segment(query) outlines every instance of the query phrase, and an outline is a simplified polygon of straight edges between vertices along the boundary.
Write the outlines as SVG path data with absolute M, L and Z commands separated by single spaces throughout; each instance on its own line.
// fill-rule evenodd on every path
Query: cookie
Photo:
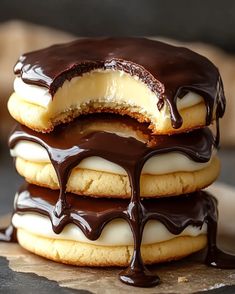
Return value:
M 209 128 L 198 129 L 187 133 L 168 136 L 155 136 L 148 130 L 147 126 L 129 118 L 124 118 L 110 115 L 110 117 L 87 116 L 70 123 L 65 126 L 59 126 L 52 133 L 44 134 L 33 131 L 25 126 L 18 125 L 12 133 L 9 140 L 12 156 L 16 157 L 16 167 L 18 171 L 28 182 L 54 189 L 58 189 L 67 186 L 67 190 L 78 194 L 114 197 L 130 197 L 130 186 L 127 174 L 134 182 L 138 191 L 139 179 L 142 170 L 142 177 L 140 184 L 141 196 L 158 196 L 177 195 L 198 190 L 210 184 L 219 174 L 219 161 L 215 157 L 216 149 L 214 136 Z
M 215 156 L 206 168 L 192 172 L 179 172 L 161 175 L 151 175 L 145 174 L 141 176 L 140 185 L 141 197 L 153 197 L 174 196 L 195 191 L 208 186 L 218 177 L 220 169 L 220 163 L 218 157 Z M 109 172 L 105 172 L 86 169 L 74 168 L 68 181 L 67 186 L 67 191 L 80 195 L 104 197 L 130 198 L 131 190 L 127 175 L 114 174 Z M 19 174 L 25 178 L 27 182 L 52 189 L 59 189 L 58 179 L 51 163 L 39 163 L 27 161 L 21 158 L 16 158 L 16 168 Z
M 141 122 L 147 122 L 154 133 L 159 134 L 169 134 L 189 130 L 211 124 L 214 119 L 224 116 L 225 101 L 221 79 L 218 70 L 208 59 L 185 48 L 172 46 L 161 42 L 141 38 L 111 39 L 92 39 L 79 40 L 69 43 L 55 46 L 22 55 L 16 64 L 15 69 L 16 78 L 15 83 L 15 92 L 10 98 L 8 105 L 10 113 L 17 121 L 37 131 L 44 132 L 51 132 L 56 125 L 70 121 L 82 114 L 98 112 L 108 112 L 129 115 L 137 119 Z
M 18 241 L 21 246 L 33 253 L 54 261 L 67 264 L 81 266 L 96 266 L 100 267 L 113 266 L 128 266 L 133 252 L 133 246 L 98 246 L 90 244 L 67 240 L 54 239 L 46 238 L 33 234 L 21 229 L 20 228 L 17 232 Z M 141 249 L 143 260 L 146 264 L 160 263 L 168 261 L 177 260 L 205 248 L 207 242 L 205 234 L 195 237 L 177 237 L 168 241 L 158 243 L 149 245 L 143 245 Z
M 25 248 L 34 253 L 55 261 L 74 265 L 89 266 L 126 266 L 130 266 L 129 270 L 134 272 L 139 267 L 144 268 L 144 263 L 149 264 L 179 259 L 205 247 L 208 239 L 209 246 L 217 231 L 211 229 L 211 221 L 217 218 L 216 209 L 217 203 L 214 197 L 206 192 L 201 191 L 177 197 L 154 199 L 141 199 L 139 210 L 135 210 L 135 204 L 134 200 L 78 197 L 71 193 L 66 194 L 67 207 L 59 217 L 55 212 L 58 202 L 59 192 L 25 183 L 19 190 L 15 198 L 15 208 L 12 223 L 17 233 L 18 242 Z M 133 263 L 138 267 L 132 267 Z M 136 226 L 136 219 L 139 220 Z

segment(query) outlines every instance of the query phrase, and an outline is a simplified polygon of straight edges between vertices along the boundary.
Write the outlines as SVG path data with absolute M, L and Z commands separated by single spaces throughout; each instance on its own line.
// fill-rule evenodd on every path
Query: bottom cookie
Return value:
M 128 199 L 113 199 L 80 197 L 67 192 L 67 207 L 60 216 L 55 214 L 55 209 L 59 196 L 57 191 L 26 184 L 21 187 L 15 198 L 15 211 L 11 222 L 17 230 L 18 240 L 21 246 L 32 252 L 52 260 L 73 265 L 92 266 L 127 266 L 132 258 L 134 247 L 141 243 L 141 253 L 144 263 L 149 264 L 179 259 L 205 247 L 207 242 L 207 219 L 208 209 L 214 209 L 214 199 L 208 194 L 201 191 L 176 197 L 153 199 L 141 199 L 142 220 L 140 224 L 137 219 L 133 221 L 136 216 L 133 211 L 133 205 Z M 144 230 L 141 238 L 141 226 Z
M 21 246 L 30 251 L 45 258 L 58 262 L 74 265 L 83 266 L 128 266 L 132 256 L 133 250 L 133 246 L 99 246 L 91 244 L 68 240 L 64 240 L 41 237 L 18 228 L 17 233 L 18 242 Z M 173 260 L 177 260 L 181 258 L 189 255 L 202 249 L 206 246 L 207 240 L 206 235 L 200 235 L 196 237 L 185 236 L 176 238 L 163 242 L 152 244 L 142 245 L 141 252 L 144 263 L 148 264 L 159 263 Z
M 207 255 L 205 261 L 208 265 L 224 268 L 233 268 L 235 258 L 221 251 L 216 245 L 217 219 L 217 200 L 205 190 L 179 196 L 154 199 L 140 199 L 136 201 L 125 199 L 118 199 L 79 197 L 71 193 L 66 193 L 66 201 L 59 214 L 56 208 L 61 202 L 58 191 L 48 189 L 28 184 L 24 184 L 16 195 L 14 203 L 14 213 L 12 219 L 12 225 L 4 231 L 2 241 L 16 241 L 15 236 L 22 247 L 42 257 L 61 263 L 80 266 L 94 266 L 98 267 L 117 266 L 128 267 L 119 274 L 119 279 L 126 284 L 141 287 L 151 287 L 157 285 L 160 281 L 159 277 L 148 270 L 144 265 L 165 262 L 182 258 L 202 249 L 208 244 Z

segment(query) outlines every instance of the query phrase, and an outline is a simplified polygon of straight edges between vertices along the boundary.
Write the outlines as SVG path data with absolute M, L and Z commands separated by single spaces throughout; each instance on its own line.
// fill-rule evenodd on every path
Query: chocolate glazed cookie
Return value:
M 67 44 L 55 45 L 51 47 L 22 55 L 16 64 L 15 69 L 16 78 L 15 89 L 16 93 L 9 99 L 9 109 L 14 118 L 20 122 L 38 131 L 51 131 L 55 125 L 71 120 L 82 113 L 105 112 L 111 112 L 130 115 L 136 118 L 141 122 L 149 122 L 152 129 L 155 133 L 167 134 L 211 124 L 212 120 L 223 116 L 225 108 L 225 100 L 222 82 L 217 68 L 206 58 L 188 49 L 142 38 L 107 38 L 103 39 L 88 39 L 78 40 Z M 188 101 L 179 106 L 184 99 Z M 125 85 L 121 91 L 121 85 Z M 91 91 L 94 85 L 95 91 Z

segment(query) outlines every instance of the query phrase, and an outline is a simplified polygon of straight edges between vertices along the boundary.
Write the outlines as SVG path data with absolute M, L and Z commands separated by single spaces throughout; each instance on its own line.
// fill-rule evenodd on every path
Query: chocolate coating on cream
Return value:
M 144 161 L 155 155 L 170 152 L 182 152 L 193 160 L 199 162 L 206 162 L 210 160 L 213 145 L 216 143 L 213 135 L 209 128 L 198 129 L 190 132 L 172 135 L 156 135 L 152 134 L 147 125 L 139 122 L 127 116 L 122 116 L 111 114 L 93 114 L 80 117 L 68 124 L 57 126 L 52 133 L 40 133 L 32 130 L 23 125 L 18 124 L 10 135 L 9 143 L 11 149 L 21 140 L 36 142 L 46 149 L 51 159 L 59 164 L 70 157 L 78 154 L 80 157 L 99 156 L 116 163 L 122 166 L 126 164 L 134 164 L 134 161 L 143 160 L 142 157 L 146 157 Z
M 140 176 L 143 165 L 149 158 L 155 155 L 173 151 L 180 152 L 198 162 L 206 162 L 210 160 L 212 150 L 215 140 L 210 130 L 206 128 L 197 130 L 187 133 L 168 136 L 157 136 L 152 134 L 146 124 L 141 124 L 131 118 L 112 115 L 93 115 L 80 118 L 66 125 L 60 125 L 50 134 L 37 133 L 24 126 L 18 125 L 9 138 L 10 149 L 21 140 L 36 142 L 46 149 L 57 174 L 60 185 L 60 193 L 43 188 L 36 187 L 31 185 L 22 188 L 15 203 L 15 211 L 22 213 L 31 211 L 50 216 L 54 232 L 60 233 L 66 224 L 71 222 L 79 226 L 88 239 L 95 240 L 99 237 L 105 224 L 115 218 L 123 218 L 127 220 L 133 233 L 134 245 L 134 252 L 129 267 L 120 273 L 120 279 L 125 283 L 136 286 L 147 287 L 159 284 L 159 277 L 150 273 L 143 263 L 140 250 L 143 231 L 145 223 L 150 219 L 156 219 L 160 221 L 174 234 L 179 234 L 188 225 L 202 226 L 203 222 L 207 222 L 209 230 L 208 235 L 208 248 L 207 263 L 212 265 L 230 267 L 234 266 L 234 257 L 229 257 L 232 262 L 228 262 L 228 256 L 217 249 L 216 243 L 217 210 L 214 198 L 203 192 L 197 192 L 179 197 L 172 197 L 164 199 L 140 199 Z M 71 171 L 81 160 L 91 156 L 99 156 L 123 167 L 127 172 L 131 186 L 131 200 L 109 199 L 95 199 L 79 197 L 66 192 L 66 184 Z
M 175 128 L 179 128 L 182 124 L 182 119 L 177 109 L 176 103 L 177 97 L 181 98 L 189 91 L 193 91 L 201 95 L 204 99 L 207 110 L 206 122 L 207 126 L 211 123 L 213 114 L 213 109 L 216 108 L 216 117 L 218 118 L 223 116 L 225 108 L 225 100 L 222 82 L 217 68 L 206 58 L 188 49 L 181 47 L 177 47 L 164 43 L 143 38 L 103 38 L 99 39 L 83 39 L 65 44 L 55 45 L 48 48 L 25 54 L 21 56 L 15 66 L 14 73 L 21 77 L 25 83 L 38 85 L 43 87 L 47 87 L 53 96 L 58 88 L 62 86 L 65 80 L 70 80 L 74 77 L 78 76 L 96 69 L 108 69 L 124 71 L 132 76 L 136 76 L 146 84 L 160 99 L 156 101 L 159 111 L 163 107 L 164 103 L 168 104 L 170 110 L 172 125 Z
M 60 186 L 60 193 L 58 199 L 53 206 L 53 212 L 51 216 L 54 228 L 59 234 L 62 226 L 53 222 L 60 220 L 64 221 L 74 207 L 70 202 L 66 193 L 66 185 L 70 174 L 73 168 L 79 164 L 83 159 L 92 156 L 98 156 L 115 163 L 125 169 L 128 175 L 131 187 L 131 198 L 128 205 L 128 215 L 127 219 L 133 232 L 134 244 L 134 253 L 129 267 L 121 274 L 120 279 L 127 284 L 138 286 L 152 286 L 159 283 L 159 278 L 151 274 L 145 267 L 142 260 L 140 249 L 144 225 L 148 217 L 146 219 L 146 210 L 140 199 L 140 188 L 139 184 L 141 171 L 145 162 L 151 157 L 155 155 L 173 151 L 180 152 L 198 162 L 206 162 L 210 160 L 214 139 L 211 131 L 207 128 L 202 129 L 183 134 L 179 134 L 172 136 L 153 136 L 145 124 L 141 124 L 130 118 L 111 115 L 110 116 L 94 115 L 80 118 L 69 124 L 59 126 L 50 134 L 37 133 L 24 126 L 18 125 L 11 135 L 9 143 L 11 149 L 21 140 L 36 142 L 46 149 L 57 174 Z M 133 137 L 124 137 L 127 131 L 131 131 L 143 141 L 140 141 Z M 96 233 L 91 233 L 90 238 L 98 238 L 101 230 L 97 230 Z M 114 217 L 123 216 L 123 211 L 120 215 L 116 212 Z M 171 231 L 180 232 L 175 228 L 171 227 Z M 110 130 L 110 126 L 115 126 L 114 131 Z M 105 223 L 104 220 L 101 229 Z M 161 220 L 165 223 L 164 219 Z
M 208 232 L 207 236 L 208 242 L 208 247 L 206 259 L 207 264 L 215 267 L 226 268 L 235 268 L 235 256 L 227 254 L 218 249 L 216 245 L 217 225 L 217 220 L 218 216 L 216 199 L 207 192 L 201 191 L 174 197 L 155 199 L 142 199 L 140 203 L 142 216 L 141 221 L 137 226 L 133 226 L 133 210 L 132 203 L 125 199 L 115 199 L 95 198 L 91 200 L 89 197 L 79 197 L 69 192 L 67 196 L 69 207 L 62 216 L 58 217 L 54 215 L 54 210 L 58 197 L 58 192 L 53 190 L 40 187 L 34 185 L 24 184 L 19 191 L 15 200 L 15 212 L 21 214 L 32 212 L 47 216 L 51 222 L 53 231 L 58 234 L 61 233 L 67 224 L 74 224 L 79 227 L 87 238 L 91 240 L 97 240 L 106 224 L 115 219 L 121 218 L 127 221 L 130 225 L 132 229 L 134 239 L 138 236 L 137 242 L 141 242 L 138 225 L 142 232 L 146 223 L 150 220 L 156 220 L 164 224 L 172 234 L 179 235 L 186 227 L 190 225 L 200 228 L 206 222 L 208 226 Z M 150 274 L 142 264 L 135 260 L 141 259 L 140 250 L 133 253 L 135 257 L 129 268 L 120 274 L 121 281 L 127 282 L 126 277 L 132 278 L 132 281 L 128 280 L 128 283 L 144 287 L 149 287 L 155 284 L 158 279 Z M 143 272 L 145 272 L 145 277 L 143 280 Z
M 189 133 L 179 134 L 172 136 L 155 136 L 148 130 L 147 125 L 141 124 L 130 118 L 111 115 L 93 115 L 80 118 L 69 124 L 58 126 L 51 134 L 45 134 L 36 132 L 22 125 L 18 125 L 11 135 L 9 141 L 10 148 L 13 148 L 18 142 L 23 140 L 35 142 L 45 148 L 54 167 L 59 181 L 61 193 L 56 210 L 59 215 L 65 206 L 66 208 L 66 201 L 65 192 L 68 179 L 72 169 L 76 166 L 85 158 L 93 156 L 98 156 L 115 163 L 119 165 L 125 169 L 129 176 L 131 185 L 136 187 L 132 191 L 139 190 L 139 176 L 145 162 L 152 156 L 168 152 L 181 152 L 195 161 L 200 162 L 207 162 L 210 160 L 214 139 L 210 130 L 206 128 L 193 131 Z M 140 141 L 133 137 L 123 137 L 127 131 L 131 131 L 146 142 Z M 109 129 L 109 125 L 114 126 L 113 132 Z
M 90 197 L 82 196 L 79 197 L 72 193 L 67 193 L 67 200 L 70 206 L 61 218 L 54 215 L 54 208 L 58 199 L 58 191 L 25 183 L 18 192 L 15 201 L 15 213 L 22 213 L 35 212 L 50 218 L 53 230 L 56 234 L 60 234 L 66 225 L 72 223 L 78 226 L 89 240 L 98 240 L 104 226 L 114 219 L 121 218 L 130 221 L 132 208 L 131 208 L 129 199 L 97 198 L 90 199 Z M 144 216 L 144 224 L 151 219 L 157 220 L 164 224 L 171 233 L 177 235 L 181 233 L 187 226 L 192 225 L 201 228 L 205 221 L 208 213 L 211 213 L 211 209 L 207 210 L 209 205 L 215 206 L 214 210 L 216 211 L 216 204 L 215 199 L 211 197 L 208 193 L 202 191 L 180 196 L 170 197 L 155 199 L 142 199 L 141 204 L 143 208 Z
M 128 222 L 133 233 L 134 251 L 129 267 L 120 273 L 120 280 L 130 285 L 145 287 L 153 286 L 159 284 L 159 277 L 150 273 L 143 263 L 141 255 L 141 243 L 144 226 L 149 219 L 156 219 L 163 223 L 172 234 L 180 234 L 185 227 L 191 224 L 200 227 L 206 221 L 208 225 L 208 246 L 207 263 L 214 266 L 227 267 L 235 267 L 234 256 L 229 256 L 217 249 L 216 245 L 217 211 L 215 199 L 205 192 L 197 192 L 187 195 L 156 199 L 140 199 L 140 189 L 139 185 L 141 171 L 146 160 L 155 155 L 175 151 L 180 152 L 199 162 L 207 162 L 211 157 L 212 148 L 215 143 L 211 131 L 207 128 L 193 131 L 189 133 L 166 136 L 154 136 L 145 124 L 141 124 L 130 118 L 111 115 L 94 115 L 80 118 L 69 124 L 58 126 L 51 134 L 44 134 L 33 131 L 24 126 L 18 125 L 10 137 L 9 144 L 12 149 L 21 139 L 36 142 L 46 149 L 57 174 L 60 185 L 60 193 L 55 191 L 30 185 L 24 186 L 20 191 L 15 202 L 15 211 L 19 213 L 36 212 L 47 216 L 51 219 L 53 231 L 59 234 L 67 223 L 75 223 L 89 239 L 96 240 L 100 235 L 105 225 L 114 218 L 123 218 Z M 65 192 L 67 181 L 72 169 L 84 158 L 91 156 L 99 156 L 117 164 L 124 168 L 128 174 L 131 186 L 131 200 L 111 199 L 94 199 L 78 196 Z M 128 132 L 133 136 L 125 136 Z
M 152 275 L 143 264 L 140 250 L 142 235 L 144 227 L 148 220 L 154 219 L 159 221 L 165 225 L 170 232 L 176 235 L 180 234 L 189 224 L 200 228 L 207 221 L 208 216 L 215 220 L 217 216 L 216 203 L 215 199 L 205 192 L 196 192 L 188 195 L 184 195 L 176 197 L 155 199 L 143 199 L 137 203 L 130 202 L 122 199 L 91 199 L 86 197 L 82 197 L 69 193 L 67 195 L 68 207 L 61 216 L 57 216 L 53 213 L 57 203 L 58 196 L 58 192 L 44 188 L 26 184 L 20 190 L 15 200 L 15 212 L 20 214 L 25 213 L 37 213 L 49 217 L 51 222 L 53 231 L 58 234 L 63 230 L 66 225 L 72 223 L 78 226 L 89 240 L 97 240 L 106 224 L 115 219 L 121 218 L 127 221 L 131 227 L 135 244 L 132 260 L 129 267 L 120 273 L 120 279 L 124 282 L 133 285 L 143 287 L 150 287 L 159 283 L 160 279 L 156 276 Z

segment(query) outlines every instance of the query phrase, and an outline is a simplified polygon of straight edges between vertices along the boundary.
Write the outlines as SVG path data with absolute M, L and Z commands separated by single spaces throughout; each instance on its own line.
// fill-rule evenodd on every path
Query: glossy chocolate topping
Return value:
M 142 218 L 136 227 L 133 222 L 133 203 L 123 199 L 103 199 L 97 198 L 91 199 L 87 197 L 79 197 L 71 193 L 67 195 L 69 206 L 62 216 L 58 217 L 54 215 L 54 210 L 58 197 L 58 192 L 56 191 L 28 184 L 24 184 L 16 196 L 14 209 L 15 213 L 23 214 L 26 213 L 37 213 L 49 217 L 51 222 L 53 231 L 58 234 L 64 229 L 67 224 L 74 224 L 79 227 L 87 238 L 91 240 L 97 240 L 106 224 L 115 219 L 121 218 L 127 221 L 132 229 L 134 239 L 137 244 L 141 244 L 141 237 L 145 224 L 150 220 L 154 219 L 163 223 L 172 234 L 178 235 L 189 225 L 201 228 L 205 222 L 208 227 L 208 232 L 207 236 L 208 242 L 208 247 L 206 259 L 207 264 L 215 267 L 226 268 L 235 268 L 235 256 L 227 254 L 218 249 L 216 245 L 217 225 L 217 200 L 207 192 L 201 191 L 174 197 L 154 199 L 141 199 L 140 205 Z M 142 263 L 140 249 L 135 249 L 130 267 L 126 270 L 120 273 L 120 279 L 124 282 L 137 286 L 148 287 L 155 285 L 160 280 L 155 276 L 151 275 Z
M 68 124 L 57 126 L 52 133 L 40 133 L 32 130 L 23 125 L 18 124 L 10 135 L 9 142 L 10 149 L 14 147 L 16 143 L 22 140 L 31 141 L 38 143 L 46 149 L 51 159 L 59 164 L 63 161 L 69 160 L 67 158 L 78 154 L 82 158 L 96 155 L 121 165 L 130 165 L 140 160 L 145 161 L 149 158 L 157 154 L 172 152 L 182 152 L 196 162 L 206 162 L 210 160 L 213 145 L 216 143 L 212 133 L 209 128 L 198 129 L 187 133 L 176 134 L 171 136 L 163 135 L 156 135 L 152 134 L 147 125 L 139 122 L 129 117 L 110 114 L 93 114 L 80 117 Z
M 102 220 L 100 224 L 96 218 L 93 224 L 89 223 L 89 226 L 97 225 L 100 229 L 88 231 L 86 227 L 81 225 L 79 219 L 76 223 L 83 227 L 84 233 L 92 239 L 97 239 L 101 231 L 106 222 L 106 218 L 121 217 L 125 217 L 128 221 L 133 232 L 134 244 L 134 253 L 129 268 L 122 273 L 120 279 L 124 282 L 132 285 L 141 286 L 152 286 L 159 283 L 159 278 L 148 272 L 143 263 L 140 252 L 141 241 L 144 225 L 150 214 L 153 215 L 150 204 L 155 202 L 151 200 L 142 202 L 140 199 L 140 189 L 139 184 L 141 171 L 144 164 L 149 158 L 155 155 L 174 151 L 182 153 L 198 162 L 206 162 L 210 160 L 214 139 L 211 131 L 207 128 L 202 129 L 183 134 L 179 134 L 172 136 L 155 136 L 148 130 L 147 125 L 141 124 L 130 118 L 111 115 L 95 115 L 80 118 L 69 124 L 58 126 L 51 134 L 44 134 L 33 131 L 24 126 L 18 125 L 10 137 L 9 144 L 12 149 L 18 142 L 23 140 L 35 142 L 39 144 L 46 149 L 57 174 L 60 186 L 60 193 L 50 208 L 54 210 L 50 214 L 55 232 L 59 233 L 64 226 L 60 224 L 70 219 L 71 213 L 77 206 L 70 200 L 70 194 L 66 194 L 66 185 L 70 174 L 73 168 L 79 164 L 83 159 L 92 156 L 99 156 L 117 164 L 124 168 L 128 175 L 131 187 L 131 198 L 129 202 L 122 202 L 118 200 L 110 201 L 115 208 L 115 203 L 126 203 L 123 208 L 123 204 L 113 213 L 106 215 Z M 179 233 L 183 226 L 181 222 L 179 227 L 175 226 L 169 227 L 169 222 L 163 216 L 161 220 L 172 232 Z M 79 207 L 81 210 L 82 203 L 92 206 L 93 199 L 91 200 L 79 200 Z M 103 209 L 106 207 L 103 203 L 109 203 L 108 200 L 103 200 L 99 199 L 97 203 L 101 203 L 96 209 Z M 191 222 L 188 216 L 184 223 Z M 191 217 L 193 212 L 188 207 L 189 212 Z M 159 200 L 159 211 L 161 211 L 160 206 L 161 200 Z M 34 207 L 38 210 L 38 202 Z M 146 203 L 146 209 L 143 203 Z M 147 206 L 150 211 L 147 211 Z
M 125 283 L 136 286 L 147 287 L 153 286 L 159 283 L 159 278 L 148 271 L 142 260 L 140 248 L 144 226 L 147 221 L 154 218 L 162 222 L 172 233 L 177 235 L 188 225 L 202 226 L 203 222 L 207 222 L 209 230 L 208 239 L 209 246 L 207 260 L 208 264 L 224 265 L 220 252 L 216 247 L 216 235 L 217 213 L 215 199 L 202 191 L 181 197 L 173 197 L 165 199 L 140 199 L 140 176 L 143 165 L 152 156 L 169 152 L 180 152 L 198 162 L 208 162 L 211 157 L 212 148 L 215 143 L 214 137 L 208 128 L 200 129 L 187 133 L 168 136 L 160 136 L 152 135 L 146 124 L 139 123 L 131 118 L 112 115 L 93 115 L 80 118 L 67 125 L 60 125 L 51 134 L 44 134 L 33 131 L 24 126 L 18 125 L 11 135 L 9 140 L 10 148 L 14 147 L 18 142 L 23 140 L 35 142 L 45 148 L 56 171 L 60 186 L 60 193 L 29 185 L 22 188 L 18 195 L 15 208 L 17 212 L 38 212 L 48 216 L 51 220 L 53 229 L 56 233 L 60 233 L 66 224 L 72 222 L 79 226 L 87 237 L 92 240 L 97 239 L 106 223 L 115 218 L 123 218 L 127 220 L 133 233 L 134 245 L 134 252 L 129 267 L 120 273 L 120 279 Z M 117 164 L 124 168 L 128 175 L 131 187 L 131 200 L 83 198 L 66 192 L 66 184 L 72 169 L 84 159 L 91 156 L 99 156 Z M 227 262 L 224 266 L 234 266 L 234 258 L 231 263 Z
M 43 87 L 47 87 L 53 96 L 59 87 L 61 87 L 65 80 L 69 80 L 76 76 L 78 76 L 96 69 L 112 69 L 124 71 L 134 76 L 137 76 L 160 98 L 155 100 L 160 111 L 165 102 L 168 104 L 171 115 L 172 127 L 179 128 L 182 124 L 182 119 L 177 109 L 176 103 L 177 97 L 181 98 L 189 91 L 193 91 L 201 95 L 204 99 L 207 109 L 207 114 L 206 121 L 207 125 L 211 124 L 214 106 L 216 110 L 216 117 L 218 118 L 223 116 L 225 108 L 225 100 L 222 82 L 217 68 L 206 58 L 188 49 L 181 47 L 177 47 L 157 41 L 141 38 L 105 38 L 101 39 L 83 39 L 65 44 L 55 45 L 48 48 L 22 55 L 19 59 L 15 66 L 15 74 L 21 77 L 25 83 L 38 85 Z
M 128 199 L 95 198 L 91 199 L 85 196 L 78 196 L 71 193 L 67 193 L 67 200 L 69 207 L 61 218 L 54 215 L 54 208 L 57 202 L 59 194 L 58 191 L 40 187 L 25 183 L 20 189 L 16 196 L 14 208 L 16 213 L 35 212 L 49 217 L 51 221 L 53 230 L 56 234 L 60 234 L 66 225 L 72 223 L 78 226 L 89 240 L 94 240 L 98 239 L 105 225 L 114 219 L 121 218 L 130 221 L 132 208 Z M 216 209 L 216 204 L 215 199 L 205 192 L 197 192 L 180 196 L 155 199 L 142 199 L 141 204 L 144 212 L 143 225 L 150 219 L 155 219 L 164 224 L 171 233 L 177 235 L 181 233 L 187 226 L 192 225 L 201 228 L 206 219 L 208 214 L 215 213 Z
M 138 177 L 145 162 L 151 157 L 155 155 L 170 152 L 179 152 L 184 154 L 193 160 L 199 162 L 207 162 L 210 160 L 214 139 L 211 131 L 207 128 L 196 130 L 189 133 L 180 134 L 169 136 L 155 136 L 148 130 L 147 125 L 141 124 L 130 118 L 111 115 L 93 115 L 80 118 L 67 125 L 60 125 L 51 134 L 45 134 L 36 132 L 22 125 L 18 125 L 11 135 L 9 141 L 10 148 L 13 148 L 18 142 L 23 140 L 35 142 L 45 148 L 55 169 L 60 185 L 61 193 L 56 210 L 59 215 L 66 204 L 65 190 L 68 178 L 73 168 L 76 166 L 85 158 L 93 156 L 98 156 L 115 163 L 124 168 L 130 176 L 131 185 L 139 186 L 138 181 Z M 136 184 L 132 183 L 134 180 Z

